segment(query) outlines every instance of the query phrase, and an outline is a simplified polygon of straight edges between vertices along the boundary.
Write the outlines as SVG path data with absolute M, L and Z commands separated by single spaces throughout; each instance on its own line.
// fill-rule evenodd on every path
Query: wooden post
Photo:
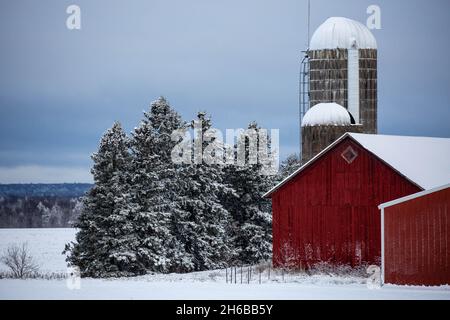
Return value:
M 261 285 L 261 270 L 259 270 L 259 282 Z
M 237 283 L 236 280 L 237 282 L 236 277 L 237 279 L 236 273 L 237 275 L 237 267 L 235 267 L 234 270 L 235 280 L 235 284 Z
M 231 284 L 233 280 L 231 279 L 233 279 L 232 268 L 231 266 L 230 268 L 230 282 Z
M 226 283 L 228 283 L 228 270 L 226 267 Z
M 241 285 L 243 281 L 243 268 L 241 264 L 241 271 L 240 269 L 241 273 Z

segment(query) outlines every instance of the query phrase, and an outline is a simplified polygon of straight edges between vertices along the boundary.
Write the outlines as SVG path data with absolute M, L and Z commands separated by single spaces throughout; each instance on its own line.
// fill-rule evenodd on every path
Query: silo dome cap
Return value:
M 311 126 L 328 125 L 340 126 L 351 125 L 352 123 L 351 117 L 348 111 L 342 106 L 336 103 L 320 103 L 315 105 L 307 111 L 302 120 L 301 127 Z
M 310 50 L 337 49 L 335 48 L 348 49 L 354 47 L 361 49 L 377 49 L 377 43 L 375 38 L 368 28 L 364 25 L 357 21 L 342 17 L 331 17 L 325 21 L 322 25 L 320 25 L 311 38 L 309 51 Z

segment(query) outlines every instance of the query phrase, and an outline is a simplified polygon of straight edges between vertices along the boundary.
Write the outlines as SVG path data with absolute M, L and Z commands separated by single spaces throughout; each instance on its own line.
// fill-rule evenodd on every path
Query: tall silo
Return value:
M 327 103 L 335 103 L 348 110 L 353 124 L 338 128 L 334 125 L 330 126 L 326 124 L 313 126 L 302 126 L 301 132 L 302 160 L 307 160 L 312 157 L 324 148 L 338 138 L 337 133 L 344 129 L 350 132 L 377 133 L 377 44 L 374 37 L 367 27 L 356 21 L 341 17 L 333 17 L 328 19 L 314 32 L 302 63 L 300 97 L 300 114 L 301 122 L 307 111 L 320 104 Z M 317 141 L 319 131 L 321 138 Z M 310 147 L 307 151 L 302 149 Z

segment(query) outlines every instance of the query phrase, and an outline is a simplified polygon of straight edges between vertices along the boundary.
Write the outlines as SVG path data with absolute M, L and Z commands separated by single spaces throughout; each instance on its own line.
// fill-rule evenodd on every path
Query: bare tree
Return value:
M 33 257 L 30 255 L 29 250 L 27 243 L 22 243 L 22 245 L 13 244 L 8 247 L 3 255 L 0 259 L 1 262 L 8 266 L 11 271 L 12 275 L 16 278 L 24 278 L 38 271 L 38 265 L 34 261 Z
M 281 248 L 280 256 L 281 262 L 281 266 L 284 270 L 289 271 L 295 271 L 301 269 L 299 260 L 299 255 L 298 250 L 297 250 L 292 246 L 290 242 L 286 241 L 287 242 L 284 242 Z

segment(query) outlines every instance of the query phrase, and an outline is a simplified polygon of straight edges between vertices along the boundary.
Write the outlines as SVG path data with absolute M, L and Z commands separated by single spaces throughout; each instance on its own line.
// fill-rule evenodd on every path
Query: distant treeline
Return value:
M 0 196 L 33 197 L 79 197 L 81 196 L 92 187 L 92 184 L 80 183 L 63 183 L 61 184 L 0 184 Z
M 22 228 L 71 227 L 77 218 L 81 210 L 82 204 L 80 199 L 92 185 L 88 184 L 0 184 L 0 228 Z

